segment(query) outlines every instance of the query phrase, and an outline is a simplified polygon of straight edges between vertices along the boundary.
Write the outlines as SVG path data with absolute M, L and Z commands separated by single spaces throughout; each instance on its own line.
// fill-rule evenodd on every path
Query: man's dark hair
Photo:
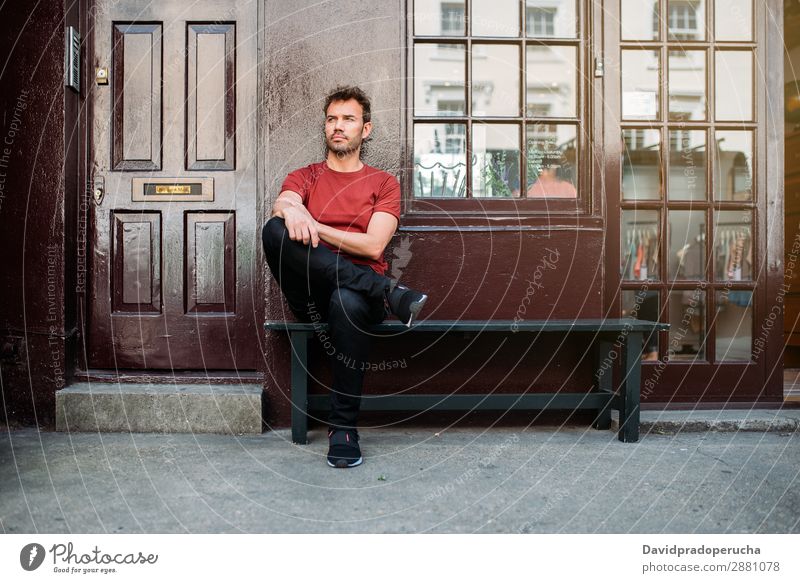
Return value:
M 346 101 L 352 99 L 356 100 L 362 107 L 363 113 L 363 119 L 364 123 L 369 122 L 371 118 L 371 106 L 370 99 L 363 90 L 356 86 L 339 86 L 326 97 L 323 110 L 326 115 L 327 111 L 331 103 L 341 101 Z

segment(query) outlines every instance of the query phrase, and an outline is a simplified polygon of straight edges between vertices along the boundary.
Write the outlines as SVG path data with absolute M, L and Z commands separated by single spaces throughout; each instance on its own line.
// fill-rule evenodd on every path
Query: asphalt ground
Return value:
M 580 427 L 538 427 L 362 429 L 363 466 L 347 470 L 333 469 L 325 464 L 327 440 L 323 429 L 312 429 L 308 446 L 292 445 L 288 429 L 249 436 L 190 434 L 61 433 L 30 428 L 3 429 L 0 435 L 0 532 L 12 533 L 526 533 L 800 533 L 800 433 L 796 431 L 649 431 L 636 443 L 620 443 L 613 432 Z

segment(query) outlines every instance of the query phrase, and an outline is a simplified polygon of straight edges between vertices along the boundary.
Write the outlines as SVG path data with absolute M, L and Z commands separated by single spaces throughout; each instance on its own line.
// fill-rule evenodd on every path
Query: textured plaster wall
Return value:
M 268 212 L 286 174 L 297 168 L 323 159 L 324 152 L 322 108 L 326 94 L 338 85 L 353 84 L 360 86 L 372 98 L 374 131 L 365 156 L 365 162 L 398 175 L 401 164 L 401 99 L 404 83 L 401 78 L 402 42 L 401 11 L 403 3 L 398 0 L 377 2 L 351 0 L 323 2 L 264 2 L 264 75 L 262 86 L 263 124 L 265 139 L 265 212 Z M 290 409 L 284 392 L 288 389 L 289 349 L 284 335 L 271 333 L 267 336 L 265 359 L 269 422 L 280 425 L 287 424 Z M 266 276 L 266 318 L 281 319 L 285 314 L 279 291 L 267 272 Z

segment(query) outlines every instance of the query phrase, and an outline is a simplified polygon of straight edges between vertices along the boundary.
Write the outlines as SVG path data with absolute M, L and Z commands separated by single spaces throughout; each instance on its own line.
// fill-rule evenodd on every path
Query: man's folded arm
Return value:
M 348 232 L 317 223 L 317 228 L 320 238 L 326 242 L 351 255 L 376 260 L 380 260 L 398 225 L 398 219 L 390 213 L 378 211 L 372 215 L 366 233 Z
M 374 213 L 368 225 L 366 233 L 343 231 L 317 222 L 310 214 L 303 204 L 301 195 L 293 191 L 285 190 L 280 193 L 273 206 L 272 214 L 285 220 L 290 239 L 317 246 L 320 239 L 348 254 L 373 260 L 379 260 L 397 228 L 398 220 L 392 214 L 380 211 Z

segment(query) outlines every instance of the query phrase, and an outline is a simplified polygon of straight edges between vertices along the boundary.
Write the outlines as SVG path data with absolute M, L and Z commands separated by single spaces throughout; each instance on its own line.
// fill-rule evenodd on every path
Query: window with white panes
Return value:
M 622 141 L 620 216 L 620 268 L 622 312 L 635 315 L 639 309 L 654 313 L 672 325 L 659 344 L 657 337 L 649 339 L 645 357 L 697 363 L 749 362 L 752 358 L 754 296 L 759 292 L 756 220 L 758 211 L 753 159 L 759 128 L 755 107 L 756 64 L 759 48 L 752 33 L 753 4 L 751 0 L 620 0 L 620 107 L 618 120 Z
M 509 212 L 516 212 L 519 202 L 536 212 L 547 204 L 544 199 L 572 199 L 572 209 L 584 195 L 580 167 L 584 157 L 583 112 L 585 107 L 583 61 L 584 41 L 578 0 L 468 0 L 462 1 L 414 0 L 411 45 L 412 89 L 413 199 L 446 198 L 510 201 Z

